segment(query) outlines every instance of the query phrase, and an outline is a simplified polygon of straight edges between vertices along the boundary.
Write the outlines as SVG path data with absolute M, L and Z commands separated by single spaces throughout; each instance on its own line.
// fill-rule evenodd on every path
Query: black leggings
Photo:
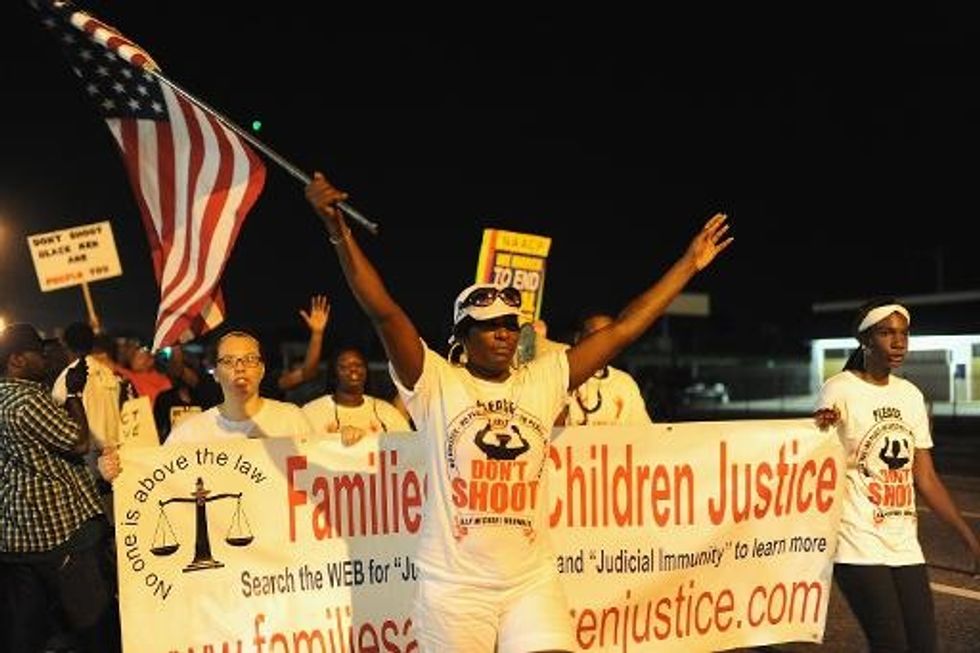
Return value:
M 931 653 L 937 651 L 937 635 L 933 600 L 925 565 L 898 566 L 834 564 L 834 579 L 846 598 L 849 606 L 859 622 L 868 641 L 871 653 L 898 652 Z

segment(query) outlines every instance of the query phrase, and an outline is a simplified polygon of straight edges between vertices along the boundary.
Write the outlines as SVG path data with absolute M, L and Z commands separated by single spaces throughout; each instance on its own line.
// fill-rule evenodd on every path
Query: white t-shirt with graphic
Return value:
M 164 445 L 188 443 L 203 443 L 230 439 L 301 436 L 313 434 L 313 429 L 302 410 L 294 404 L 263 398 L 259 411 L 249 419 L 237 421 L 228 419 L 222 416 L 217 406 L 183 420 L 171 432 Z
M 392 368 L 390 373 L 426 445 L 428 491 L 417 557 L 418 566 L 426 576 L 444 581 L 474 583 L 493 588 L 507 587 L 555 571 L 548 541 L 546 466 L 552 426 L 566 399 L 569 372 L 565 351 L 556 351 L 518 367 L 505 382 L 496 383 L 474 378 L 463 366 L 454 366 L 426 347 L 422 374 L 411 391 L 402 386 Z
M 863 380 L 855 373 L 844 371 L 825 381 L 818 406 L 822 408 L 838 407 L 841 417 L 838 432 L 846 457 L 846 482 L 836 562 L 852 564 L 879 564 L 898 566 L 924 563 L 924 559 L 917 535 L 917 521 L 914 482 L 912 470 L 915 450 L 931 448 L 933 444 L 924 398 L 920 390 L 907 380 L 891 375 L 887 385 L 879 386 Z
M 576 389 L 569 393 L 567 425 L 618 425 L 627 426 L 652 424 L 652 421 L 646 409 L 645 402 L 637 384 L 631 375 L 612 366 L 608 366 L 591 377 Z
M 321 435 L 339 433 L 343 427 L 354 427 L 374 435 L 387 432 L 410 432 L 411 428 L 408 422 L 399 410 L 387 401 L 367 395 L 363 395 L 363 402 L 358 406 L 347 406 L 336 403 L 332 395 L 324 395 L 303 405 L 302 409 L 311 423 L 316 434 Z

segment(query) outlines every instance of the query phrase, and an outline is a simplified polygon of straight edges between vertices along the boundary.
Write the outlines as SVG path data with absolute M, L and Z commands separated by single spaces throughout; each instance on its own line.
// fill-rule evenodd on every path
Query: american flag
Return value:
M 76 75 L 80 78 L 86 94 L 101 113 L 122 154 L 148 236 L 156 278 L 161 290 L 153 349 L 193 339 L 220 324 L 224 316 L 219 281 L 244 219 L 262 190 L 266 176 L 263 163 L 241 138 L 210 114 L 156 79 L 150 70 L 159 70 L 149 54 L 111 27 L 65 2 L 38 0 L 32 4 L 42 15 L 43 23 L 57 36 Z

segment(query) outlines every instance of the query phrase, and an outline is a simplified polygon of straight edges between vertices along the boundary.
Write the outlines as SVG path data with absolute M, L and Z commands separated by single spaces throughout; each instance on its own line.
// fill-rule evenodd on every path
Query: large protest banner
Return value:
M 397 433 L 344 448 L 335 440 L 303 441 L 284 438 L 122 450 L 124 472 L 116 481 L 116 526 L 124 647 L 129 652 L 218 651 L 361 653 L 416 650 L 409 610 L 416 571 L 412 558 L 421 519 L 426 481 L 418 437 Z M 842 453 L 833 434 L 819 432 L 808 419 L 674 424 L 643 427 L 575 427 L 559 432 L 552 447 L 548 491 L 537 495 L 548 503 L 557 568 L 567 589 L 576 639 L 582 651 L 713 650 L 794 640 L 820 642 L 826 617 L 842 479 Z M 507 485 L 488 472 L 487 500 L 505 510 Z
M 817 431 L 810 419 L 797 420 L 690 423 L 644 427 L 577 427 L 563 431 L 554 443 L 552 460 L 556 468 L 550 479 L 552 535 L 575 621 L 577 641 L 583 651 L 707 651 L 787 641 L 821 642 L 827 611 L 843 479 L 843 454 L 834 434 Z

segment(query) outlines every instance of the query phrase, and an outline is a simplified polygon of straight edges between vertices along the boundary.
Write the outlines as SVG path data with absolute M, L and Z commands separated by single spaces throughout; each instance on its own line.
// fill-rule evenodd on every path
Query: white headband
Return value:
M 869 311 L 859 325 L 857 331 L 860 333 L 896 312 L 905 317 L 906 321 L 910 323 L 910 315 L 907 309 L 903 306 L 899 304 L 889 304 L 877 307 Z

